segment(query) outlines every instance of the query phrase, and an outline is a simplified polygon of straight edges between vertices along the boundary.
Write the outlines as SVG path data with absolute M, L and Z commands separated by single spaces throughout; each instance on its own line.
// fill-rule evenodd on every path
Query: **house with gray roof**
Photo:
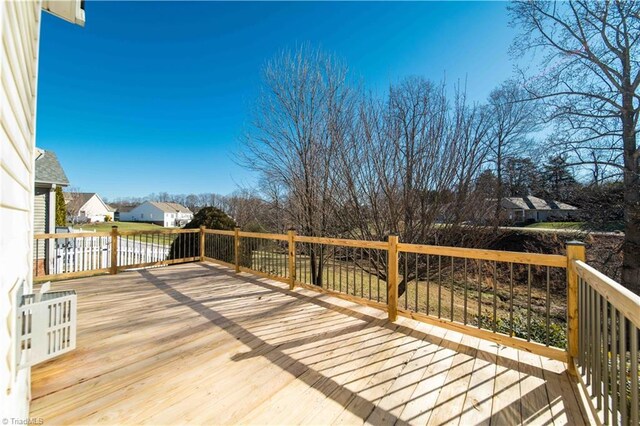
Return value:
M 151 223 L 166 227 L 181 227 L 193 219 L 193 214 L 189 209 L 178 203 L 147 201 L 143 203 L 127 212 L 120 212 L 119 217 L 120 221 L 135 222 L 144 222 Z
M 76 192 L 72 193 L 65 193 L 65 199 L 67 210 L 67 221 L 74 223 L 102 222 L 115 219 L 115 209 L 103 201 L 103 200 L 97 193 L 85 192 Z
M 577 207 L 559 201 L 547 200 L 532 196 L 526 196 L 524 197 L 506 197 L 502 199 L 501 204 L 506 211 L 508 219 L 513 222 L 563 220 L 567 220 L 576 219 L 578 211 Z
M 35 183 L 34 188 L 33 208 L 34 234 L 49 233 L 55 233 L 56 225 L 56 196 L 55 192 L 57 187 L 65 187 L 69 185 L 68 179 L 59 161 L 55 152 L 36 148 L 35 168 L 34 179 Z M 38 273 L 45 273 L 49 263 L 49 255 L 52 251 L 52 239 L 47 242 L 43 241 L 35 246 L 34 258 L 37 259 L 35 267 Z
M 51 233 L 55 232 L 55 218 L 56 204 L 55 191 L 58 186 L 65 187 L 69 185 L 68 179 L 59 161 L 55 152 L 36 148 L 35 171 L 34 217 L 34 233 Z

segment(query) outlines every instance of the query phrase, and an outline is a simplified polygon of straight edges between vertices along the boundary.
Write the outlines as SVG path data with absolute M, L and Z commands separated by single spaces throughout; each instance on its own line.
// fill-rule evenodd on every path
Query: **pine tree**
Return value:
M 56 205 L 55 220 L 56 226 L 66 226 L 66 205 L 63 194 L 62 187 L 58 186 L 57 185 L 55 193 L 55 201 Z

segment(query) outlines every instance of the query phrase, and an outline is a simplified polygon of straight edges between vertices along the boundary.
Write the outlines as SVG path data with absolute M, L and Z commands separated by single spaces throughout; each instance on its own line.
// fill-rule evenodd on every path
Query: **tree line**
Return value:
M 562 3 L 519 1 L 509 5 L 513 25 L 521 31 L 513 45 L 514 57 L 535 58 L 539 66 L 520 71 L 494 90 L 485 102 L 469 102 L 462 83 L 451 85 L 417 76 L 400 79 L 381 94 L 368 91 L 349 71 L 347 65 L 337 56 L 309 45 L 283 51 L 266 63 L 262 75 L 262 89 L 255 104 L 253 120 L 244 138 L 243 164 L 261 175 L 260 197 L 280 214 L 278 227 L 293 226 L 306 235 L 329 235 L 378 240 L 396 232 L 404 242 L 475 246 L 484 244 L 492 234 L 468 231 L 470 227 L 499 219 L 501 197 L 528 194 L 591 206 L 601 197 L 617 197 L 624 225 L 622 282 L 628 287 L 640 293 L 640 153 L 636 141 L 640 95 L 640 74 L 638 44 L 640 36 L 640 7 L 637 2 L 599 2 L 577 1 Z M 311 262 L 321 270 L 321 258 Z

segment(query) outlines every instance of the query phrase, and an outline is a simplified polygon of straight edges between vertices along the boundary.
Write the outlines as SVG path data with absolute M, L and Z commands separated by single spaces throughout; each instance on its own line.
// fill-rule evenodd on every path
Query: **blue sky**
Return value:
M 505 2 L 408 3 L 328 3 L 118 2 L 88 2 L 86 6 L 86 25 L 83 29 L 44 13 L 41 35 L 37 124 L 37 146 L 56 151 L 73 186 L 108 197 L 141 196 L 164 191 L 172 193 L 232 192 L 238 184 L 250 185 L 255 177 L 232 161 L 240 137 L 250 118 L 251 105 L 259 89 L 261 65 L 280 50 L 308 41 L 342 57 L 349 66 L 350 72 L 374 90 L 382 93 L 389 84 L 409 75 L 421 75 L 437 81 L 446 76 L 448 83 L 466 79 L 470 99 L 483 100 L 495 86 L 511 75 L 512 67 L 507 51 L 515 32 L 509 27 Z

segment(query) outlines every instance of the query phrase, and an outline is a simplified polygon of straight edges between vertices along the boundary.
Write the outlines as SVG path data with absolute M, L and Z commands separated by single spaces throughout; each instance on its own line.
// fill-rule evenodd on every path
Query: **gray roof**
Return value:
M 78 214 L 79 210 L 97 193 L 64 193 L 64 197 L 67 211 L 72 214 Z
M 176 212 L 185 213 L 193 213 L 189 209 L 180 204 L 176 203 L 162 202 L 156 202 L 150 201 L 149 203 L 153 205 L 161 210 L 166 213 L 172 213 Z
M 502 203 L 505 208 L 528 210 L 577 210 L 576 207 L 562 202 L 550 200 L 548 201 L 532 196 L 528 196 L 524 197 L 512 197 L 504 198 Z
M 56 155 L 53 151 L 48 151 L 40 149 L 37 149 L 39 154 L 35 161 L 35 183 L 39 183 L 54 184 L 64 186 L 70 185 L 68 179 Z

